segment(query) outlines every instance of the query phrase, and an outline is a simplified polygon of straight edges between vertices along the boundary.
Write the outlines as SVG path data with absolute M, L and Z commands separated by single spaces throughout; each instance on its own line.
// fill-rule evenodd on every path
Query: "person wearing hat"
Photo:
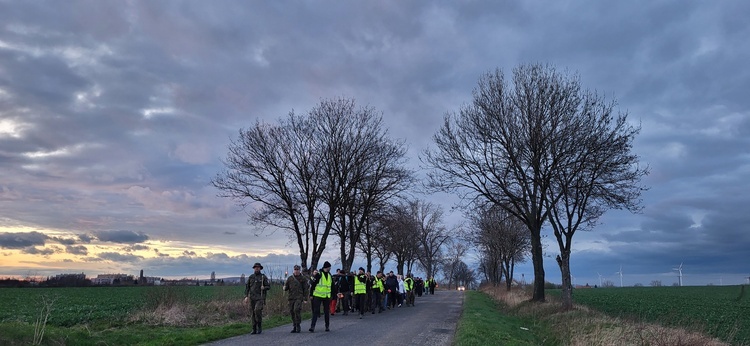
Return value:
M 366 283 L 367 279 L 364 268 L 360 267 L 357 274 L 354 279 L 354 299 L 359 312 L 359 318 L 362 319 L 364 315 L 365 308 L 366 292 Z
M 301 313 L 302 303 L 307 301 L 307 297 L 309 286 L 308 279 L 301 274 L 299 265 L 294 265 L 293 275 L 288 277 L 283 287 L 283 290 L 288 292 L 289 310 L 294 327 L 291 333 L 301 333 Z
M 253 265 L 254 273 L 248 276 L 246 287 L 244 302 L 247 304 L 249 300 L 251 313 L 251 321 L 253 326 L 253 330 L 251 334 L 260 334 L 262 331 L 262 311 L 265 304 L 266 291 L 270 290 L 270 285 L 267 277 L 260 272 L 264 268 L 260 263 L 256 263 Z
M 333 279 L 330 273 L 331 264 L 326 260 L 320 272 L 314 270 L 311 280 L 312 285 L 311 289 L 312 303 L 312 316 L 311 325 L 309 329 L 310 332 L 314 332 L 317 320 L 320 314 L 322 304 L 325 321 L 325 331 L 328 333 L 330 324 L 330 313 L 329 306 L 331 298 L 332 287 Z

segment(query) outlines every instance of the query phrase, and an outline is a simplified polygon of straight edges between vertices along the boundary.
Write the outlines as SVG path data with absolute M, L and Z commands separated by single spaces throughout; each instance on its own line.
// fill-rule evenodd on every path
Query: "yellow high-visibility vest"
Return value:
M 375 280 L 375 282 L 373 286 L 381 293 L 384 291 L 384 287 L 383 282 L 382 280 L 376 277 Z
M 366 287 L 365 283 L 360 281 L 359 277 L 356 277 L 354 278 L 355 282 L 355 295 L 358 294 L 366 294 Z
M 332 279 L 330 274 L 326 275 L 326 272 L 321 272 L 321 276 L 317 284 L 313 293 L 313 297 L 326 298 L 330 298 L 331 294 L 331 287 Z

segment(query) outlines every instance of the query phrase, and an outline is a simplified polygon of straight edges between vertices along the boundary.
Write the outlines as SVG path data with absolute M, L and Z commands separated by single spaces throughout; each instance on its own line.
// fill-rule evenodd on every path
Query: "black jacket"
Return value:
M 337 293 L 344 293 L 351 292 L 350 285 L 352 278 L 345 275 L 339 275 L 335 277 L 336 279 L 336 285 Z
M 396 276 L 392 276 L 388 276 L 385 283 L 385 289 L 387 290 L 398 291 L 398 281 Z

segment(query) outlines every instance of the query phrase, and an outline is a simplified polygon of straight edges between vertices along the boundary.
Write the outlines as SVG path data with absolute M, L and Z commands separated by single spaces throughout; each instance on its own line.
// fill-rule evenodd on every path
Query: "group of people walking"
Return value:
M 325 331 L 330 331 L 330 316 L 339 313 L 347 314 L 357 312 L 361 320 L 367 312 L 374 314 L 405 305 L 414 307 L 415 296 L 420 297 L 424 294 L 433 294 L 437 284 L 433 278 L 423 279 L 408 273 L 405 278 L 400 275 L 394 275 L 393 271 L 386 274 L 378 271 L 375 276 L 360 267 L 357 272 L 345 273 L 338 269 L 335 274 L 331 274 L 331 265 L 327 260 L 319 271 L 314 269 L 310 278 L 302 274 L 298 265 L 294 265 L 294 272 L 284 283 L 283 289 L 287 294 L 293 327 L 292 333 L 301 333 L 301 308 L 310 296 L 312 304 L 312 319 L 309 331 L 314 333 L 319 316 L 324 315 Z M 251 320 L 253 327 L 253 334 L 261 334 L 262 311 L 265 300 L 265 293 L 269 287 L 268 279 L 259 271 L 263 269 L 259 262 L 254 264 L 254 273 L 248 279 L 245 292 L 246 302 L 250 300 Z

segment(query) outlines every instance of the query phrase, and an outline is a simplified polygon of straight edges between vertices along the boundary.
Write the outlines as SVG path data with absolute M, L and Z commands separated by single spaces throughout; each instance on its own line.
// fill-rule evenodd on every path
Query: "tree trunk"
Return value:
M 503 270 L 503 273 L 505 273 L 505 290 L 509 292 L 513 284 L 513 276 L 510 272 L 510 261 L 506 261 L 502 264 L 505 266 Z
M 532 256 L 534 271 L 534 284 L 532 302 L 545 302 L 545 272 L 543 266 L 543 249 L 541 241 L 541 227 L 537 227 L 531 234 Z
M 405 264 L 405 259 L 398 259 L 397 257 L 397 274 L 401 275 L 405 274 L 403 272 Z
M 562 290 L 561 294 L 562 306 L 564 310 L 571 310 L 573 307 L 572 298 L 572 294 L 571 275 L 569 263 L 569 254 L 571 253 L 567 252 L 563 252 L 562 256 L 558 255 L 556 259 L 561 271 L 562 277 Z

